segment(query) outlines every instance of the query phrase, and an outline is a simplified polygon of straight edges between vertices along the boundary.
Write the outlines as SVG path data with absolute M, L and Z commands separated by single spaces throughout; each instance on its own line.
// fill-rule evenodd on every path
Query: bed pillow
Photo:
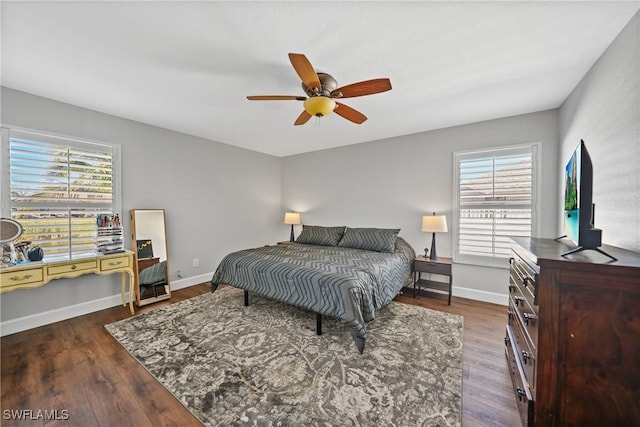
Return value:
M 397 237 L 400 229 L 363 228 L 347 228 L 337 246 L 381 252 L 394 252 Z
M 329 246 L 336 246 L 340 240 L 346 227 L 344 226 L 331 227 L 317 226 L 304 225 L 301 233 L 296 240 L 296 243 Z

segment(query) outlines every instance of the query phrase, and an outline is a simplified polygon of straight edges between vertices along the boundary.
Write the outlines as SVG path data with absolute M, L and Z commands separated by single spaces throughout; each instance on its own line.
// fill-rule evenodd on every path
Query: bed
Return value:
M 411 269 L 415 254 L 410 245 L 398 236 L 399 229 L 360 228 L 303 226 L 303 231 L 295 242 L 242 250 L 228 254 L 221 262 L 211 280 L 212 293 L 221 283 L 245 290 L 245 305 L 249 292 L 315 312 L 319 317 L 323 315 L 339 319 L 349 330 L 360 353 L 364 350 L 366 339 L 366 322 L 373 320 L 377 311 L 388 304 L 411 280 Z

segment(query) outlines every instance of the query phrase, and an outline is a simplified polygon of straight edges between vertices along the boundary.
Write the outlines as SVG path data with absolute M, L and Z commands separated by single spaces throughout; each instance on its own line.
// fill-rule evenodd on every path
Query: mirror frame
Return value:
M 135 282 L 134 286 L 135 290 L 136 305 L 139 307 L 160 301 L 166 300 L 171 298 L 171 279 L 169 261 L 168 245 L 166 229 L 166 217 L 164 209 L 132 209 L 129 211 L 131 232 L 131 247 L 134 254 L 134 278 Z M 139 279 L 139 275 L 141 270 L 139 267 L 138 250 L 137 240 L 139 240 L 136 231 L 136 213 L 151 213 L 154 212 L 161 213 L 163 227 L 162 231 L 164 235 L 164 251 L 166 258 L 167 274 L 167 278 L 165 287 L 166 293 L 155 297 L 141 298 Z
M 0 267 L 7 267 L 15 265 L 15 247 L 13 242 L 19 238 L 20 238 L 24 231 L 23 227 L 19 222 L 9 218 L 0 218 L 0 244 L 1 254 Z
M 10 243 L 14 241 L 20 237 L 24 231 L 22 226 L 19 222 L 9 218 L 0 218 L 0 231 L 1 229 L 0 238 L 0 243 Z

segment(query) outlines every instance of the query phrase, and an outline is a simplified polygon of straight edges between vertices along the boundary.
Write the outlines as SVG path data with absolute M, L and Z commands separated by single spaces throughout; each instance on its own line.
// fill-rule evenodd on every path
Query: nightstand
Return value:
M 417 256 L 414 261 L 414 283 L 413 290 L 415 299 L 416 293 L 416 287 L 444 291 L 448 292 L 448 304 L 451 305 L 452 287 L 452 258 L 439 257 L 436 261 L 423 256 Z M 431 280 L 431 274 L 435 274 L 444 276 L 448 276 L 448 282 Z M 422 273 L 430 273 L 429 279 L 422 279 Z

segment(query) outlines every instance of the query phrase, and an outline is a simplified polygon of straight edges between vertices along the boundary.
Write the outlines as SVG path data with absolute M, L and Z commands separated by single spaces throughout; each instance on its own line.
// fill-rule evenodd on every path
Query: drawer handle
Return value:
M 514 263 L 515 259 L 512 257 L 510 257 L 508 261 L 509 261 L 509 265 L 511 265 Z
M 526 402 L 526 392 L 519 387 L 516 389 L 516 393 L 518 397 L 518 400 L 521 401 L 525 400 Z
M 525 275 L 521 273 L 519 267 L 518 269 L 518 264 L 514 262 L 511 268 L 510 267 L 510 271 L 514 273 L 517 278 L 521 281 L 524 281 L 526 275 Z
M 76 270 L 77 268 L 77 267 L 75 264 L 71 266 L 71 270 Z
M 509 292 L 511 293 L 515 292 L 516 288 L 515 285 L 509 284 Z
M 21 277 L 19 276 L 14 276 L 10 278 L 10 280 L 15 281 L 25 280 L 30 278 L 33 277 L 31 274 L 25 274 L 25 275 Z
M 531 280 L 532 279 L 528 277 L 524 277 L 523 282 L 523 283 L 526 288 L 529 284 L 533 284 L 535 283 Z
M 531 325 L 530 324 L 530 322 L 533 323 L 533 321 L 537 318 L 535 314 L 527 313 L 523 313 L 524 321 L 527 326 Z
M 515 316 L 514 312 L 511 310 L 510 310 L 506 313 L 508 314 L 508 318 L 511 320 L 513 320 Z
M 524 298 L 520 297 L 514 297 L 514 301 L 516 306 L 518 306 L 522 303 L 524 302 Z
M 505 336 L 504 339 L 505 346 L 509 347 L 508 346 L 510 345 L 510 341 L 509 337 Z
M 122 261 L 117 261 L 119 262 L 109 262 L 108 265 L 111 266 L 117 266 L 122 264 Z
M 525 365 L 526 365 L 529 359 L 532 359 L 532 357 L 528 352 L 524 351 L 522 351 L 522 358 Z

